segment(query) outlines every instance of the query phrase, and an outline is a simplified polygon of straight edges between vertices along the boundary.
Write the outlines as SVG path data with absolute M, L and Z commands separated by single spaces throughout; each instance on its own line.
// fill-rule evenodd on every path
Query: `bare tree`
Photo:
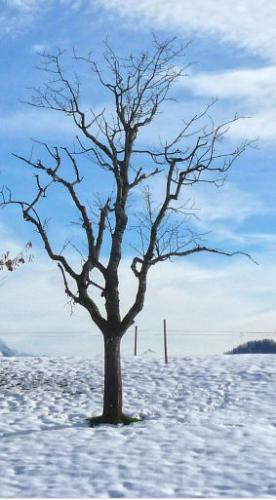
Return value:
M 230 123 L 237 120 L 237 115 L 229 122 L 216 126 L 209 115 L 209 106 L 201 113 L 184 122 L 174 138 L 158 146 L 139 147 L 138 134 L 157 117 L 163 104 L 169 99 L 172 86 L 186 73 L 177 63 L 186 50 L 174 39 L 160 42 L 154 36 L 152 51 L 123 58 L 118 57 L 107 43 L 104 55 L 104 71 L 89 54 L 87 58 L 73 55 L 74 64 L 86 64 L 94 78 L 112 99 L 112 111 L 87 110 L 81 99 L 81 85 L 78 76 L 68 77 L 62 62 L 63 52 L 42 55 L 41 69 L 50 75 L 50 80 L 41 87 L 34 89 L 30 104 L 35 107 L 55 111 L 71 118 L 79 133 L 73 146 L 51 146 L 47 143 L 40 143 L 42 150 L 40 159 L 14 155 L 35 172 L 36 193 L 30 201 L 15 199 L 6 187 L 2 192 L 2 206 L 17 204 L 21 209 L 24 220 L 31 223 L 36 229 L 50 258 L 56 262 L 62 274 L 66 294 L 75 303 L 84 307 L 103 335 L 105 356 L 104 391 L 102 417 L 91 418 L 91 425 L 97 422 L 114 423 L 127 423 L 132 420 L 123 414 L 120 351 L 121 339 L 142 309 L 144 304 L 148 274 L 152 266 L 170 259 L 205 252 L 227 255 L 238 254 L 206 246 L 201 237 L 187 226 L 187 216 L 193 209 L 180 203 L 182 191 L 190 185 L 206 182 L 219 185 L 235 160 L 241 155 L 248 144 L 242 144 L 233 151 L 221 152 L 221 143 Z M 41 216 L 41 202 L 45 200 L 49 191 L 56 187 L 63 187 L 78 213 L 79 221 L 86 240 L 86 250 L 80 255 L 78 271 L 64 253 L 70 242 L 65 243 L 62 252 L 57 252 L 49 235 L 48 226 Z M 84 185 L 83 165 L 87 158 L 92 161 L 91 168 L 102 169 L 102 175 L 110 177 L 113 188 L 98 208 L 97 218 L 91 207 L 92 201 L 84 202 L 80 187 Z M 132 239 L 133 254 L 131 269 L 137 281 L 137 290 L 130 309 L 123 315 L 120 307 L 119 270 L 129 229 L 139 234 Z M 162 179 L 161 200 L 157 204 L 151 196 L 150 182 Z M 140 199 L 138 211 L 131 207 L 132 192 Z M 71 177 L 67 174 L 70 166 Z

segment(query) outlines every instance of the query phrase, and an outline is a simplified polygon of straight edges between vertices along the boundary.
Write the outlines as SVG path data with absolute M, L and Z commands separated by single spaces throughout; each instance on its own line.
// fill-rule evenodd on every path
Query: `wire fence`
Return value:
M 213 354 L 221 354 L 227 352 L 240 345 L 251 341 L 267 339 L 276 341 L 276 331 L 232 330 L 211 330 L 187 329 L 170 329 L 164 319 L 163 332 L 163 339 L 161 332 L 156 332 L 151 335 L 147 336 L 148 332 L 144 329 L 138 330 L 136 334 L 134 353 L 146 354 L 152 351 L 156 351 L 163 354 L 165 363 L 168 362 L 168 357 L 173 356 L 198 355 L 201 356 Z M 157 338 L 159 341 L 157 347 Z M 149 346 L 150 342 L 153 347 Z
M 123 338 L 122 345 L 122 354 L 142 356 L 150 355 L 163 356 L 166 363 L 173 356 L 188 356 L 192 355 L 201 356 L 224 353 L 239 345 L 252 340 L 265 339 L 276 340 L 276 331 L 233 330 L 183 329 L 170 329 L 169 324 L 164 320 L 159 329 L 141 328 L 136 324 Z M 0 338 L 12 349 L 28 354 L 58 356 L 80 356 L 91 357 L 103 354 L 103 345 L 101 333 L 83 331 L 59 331 L 21 332 L 0 332 Z

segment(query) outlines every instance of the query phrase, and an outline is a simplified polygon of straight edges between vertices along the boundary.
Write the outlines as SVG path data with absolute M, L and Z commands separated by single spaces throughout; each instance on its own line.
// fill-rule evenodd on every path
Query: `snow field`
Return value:
M 5 497 L 178 497 L 276 497 L 276 424 L 275 407 L 276 355 L 251 355 L 174 358 L 166 367 L 161 360 L 153 358 L 127 358 L 123 360 L 125 407 L 126 413 L 143 416 L 144 421 L 128 426 L 103 426 L 91 429 L 86 426 L 85 417 L 101 413 L 102 363 L 101 359 L 59 358 L 1 358 L 0 367 L 0 496 Z

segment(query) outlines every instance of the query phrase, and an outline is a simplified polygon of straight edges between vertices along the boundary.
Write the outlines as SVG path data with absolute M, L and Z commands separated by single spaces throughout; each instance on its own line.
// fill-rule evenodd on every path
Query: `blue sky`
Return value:
M 35 110 L 20 102 L 31 95 L 27 88 L 41 84 L 44 76 L 35 69 L 39 61 L 38 52 L 45 49 L 51 52 L 57 47 L 67 50 L 65 57 L 68 69 L 72 69 L 69 57 L 72 47 L 83 55 L 91 50 L 100 62 L 103 50 L 102 41 L 107 38 L 118 53 L 135 52 L 149 47 L 153 29 L 160 38 L 176 35 L 185 43 L 191 39 L 184 63 L 193 63 L 188 69 L 189 76 L 181 81 L 176 89 L 179 102 L 167 105 L 154 126 L 147 130 L 147 141 L 154 144 L 160 136 L 164 138 L 177 130 L 182 121 L 201 109 L 214 97 L 219 98 L 212 115 L 218 122 L 230 119 L 236 113 L 248 117 L 230 128 L 225 146 L 230 147 L 245 139 L 258 139 L 257 148 L 248 150 L 233 168 L 224 187 L 219 190 L 211 186 L 201 186 L 185 196 L 192 198 L 197 208 L 197 229 L 202 232 L 209 232 L 208 241 L 215 246 L 249 252 L 259 263 L 259 267 L 243 258 L 228 259 L 211 256 L 191 258 L 153 269 L 145 310 L 138 321 L 142 328 L 157 328 L 157 321 L 162 324 L 161 310 L 172 328 L 216 330 L 225 329 L 276 330 L 276 205 L 275 201 L 276 175 L 276 7 L 270 1 L 198 0 L 191 2 L 176 0 L 143 0 L 139 2 L 118 0 L 0 0 L 1 77 L 0 82 L 0 156 L 1 184 L 7 183 L 17 193 L 30 194 L 31 174 L 10 155 L 10 152 L 29 153 L 31 146 L 30 138 L 68 145 L 74 132 L 69 122 L 46 111 Z M 70 317 L 61 279 L 53 264 L 49 263 L 31 227 L 21 221 L 19 213 L 14 210 L 0 211 L 1 248 L 20 249 L 30 238 L 34 244 L 34 262 L 9 276 L 1 290 L 0 310 L 3 332 L 32 331 L 62 331 L 93 330 L 85 311 L 77 311 Z M 70 208 L 60 195 L 51 199 L 51 210 L 46 214 L 58 218 L 58 225 L 52 235 L 59 246 L 70 227 L 62 228 L 63 216 L 70 215 Z M 85 100 L 97 109 L 110 104 L 102 90 L 86 83 Z M 123 308 L 136 285 L 128 271 L 130 250 L 126 249 L 122 273 L 125 284 L 122 291 Z M 106 183 L 97 178 L 96 192 L 103 193 Z M 79 67 L 80 74 L 87 80 L 86 69 Z M 162 186 L 154 185 L 157 198 Z

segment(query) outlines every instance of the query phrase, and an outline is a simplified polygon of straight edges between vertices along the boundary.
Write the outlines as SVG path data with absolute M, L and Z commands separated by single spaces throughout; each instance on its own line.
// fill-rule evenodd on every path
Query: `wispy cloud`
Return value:
M 233 183 L 226 183 L 221 189 L 197 189 L 195 194 L 198 205 L 200 208 L 198 212 L 199 216 L 204 221 L 214 222 L 219 221 L 227 222 L 231 221 L 238 224 L 242 223 L 250 217 L 257 215 L 265 215 L 271 211 L 263 202 L 259 197 L 257 193 L 251 193 L 238 188 Z
M 58 1 L 50 0 L 45 1 L 43 0 L 0 0 L 0 7 L 2 11 L 0 14 L 0 27 L 2 36 L 5 35 L 13 35 L 18 33 L 34 24 L 38 16 L 51 9 L 55 9 L 59 6 L 76 11 L 80 10 L 83 5 L 83 0 L 56 0 Z
M 276 59 L 276 32 L 275 28 L 276 16 L 276 5 L 269 0 L 228 0 L 217 2 L 210 0 L 195 0 L 189 3 L 176 0 L 132 0 L 97 0 L 97 4 L 116 14 L 134 21 L 140 25 L 145 23 L 152 28 L 159 27 L 176 30 L 184 35 L 204 34 L 214 37 L 220 37 L 222 41 L 231 42 L 252 52 L 267 58 Z
M 0 15 L 0 27 L 2 36 L 7 34 L 12 35 L 19 32 L 32 24 L 38 12 L 45 6 L 45 2 L 38 0 L 0 0 L 0 6 L 2 5 L 1 9 L 2 11 Z
M 224 223 L 229 227 L 229 223 L 237 225 L 242 224 L 251 217 L 258 215 L 265 215 L 275 213 L 274 209 L 268 206 L 266 201 L 262 197 L 260 193 L 248 191 L 244 188 L 236 186 L 233 182 L 227 181 L 220 188 L 216 188 L 213 184 L 199 184 L 191 186 L 184 186 L 178 205 L 182 205 L 186 204 L 187 212 L 191 206 L 191 211 L 194 211 L 200 225 L 210 224 L 215 222 Z M 164 193 L 164 178 L 160 177 L 155 179 L 149 184 L 154 202 L 159 203 L 163 199 Z
M 229 98 L 244 99 L 249 103 L 257 104 L 270 103 L 276 99 L 276 90 L 275 86 L 276 74 L 276 65 L 256 68 L 245 68 L 226 71 L 221 71 L 206 73 L 197 73 L 191 74 L 190 78 L 183 79 L 181 82 L 182 85 L 191 89 L 195 95 L 217 96 L 219 98 L 227 99 Z
M 266 110 L 255 112 L 252 110 L 248 110 L 248 114 L 252 114 L 248 120 L 241 120 L 232 126 L 229 135 L 235 139 L 243 138 L 244 139 L 259 139 L 262 141 L 267 141 L 275 145 L 276 131 L 276 108 L 274 109 Z
M 38 44 L 33 44 L 31 48 L 33 52 L 39 54 L 43 53 L 49 49 L 49 44 L 36 43 Z
M 217 2 L 210 0 L 195 0 L 189 3 L 176 0 L 127 0 L 68 0 L 46 1 L 40 0 L 1 0 L 2 10 L 0 17 L 0 26 L 5 32 L 15 30 L 25 25 L 29 25 L 34 21 L 37 14 L 49 9 L 56 9 L 59 5 L 75 11 L 81 11 L 86 12 L 90 4 L 93 10 L 97 7 L 129 21 L 133 21 L 134 26 L 140 26 L 144 24 L 153 29 L 162 28 L 174 30 L 185 36 L 205 35 L 220 39 L 225 42 L 230 42 L 251 52 L 266 58 L 276 60 L 276 33 L 275 29 L 276 11 L 276 5 L 269 0 L 224 0 Z
M 179 329 L 212 329 L 217 330 L 225 328 L 239 328 L 250 327 L 255 329 L 268 327 L 273 328 L 270 315 L 265 319 L 258 320 L 258 312 L 261 308 L 272 306 L 272 298 L 273 290 L 269 278 L 268 263 L 264 263 L 260 266 L 256 266 L 246 258 L 231 258 L 227 260 L 223 257 L 211 259 L 207 264 L 192 257 L 170 265 L 166 264 L 153 270 L 152 279 L 149 285 L 147 302 L 143 319 L 149 321 L 153 324 L 160 316 L 160 310 L 169 317 L 169 324 Z M 250 315 L 255 315 L 255 321 L 251 320 Z M 152 319 L 147 318 L 151 313 Z M 266 293 L 266 300 L 262 294 Z M 232 316 L 235 310 L 235 317 Z
M 251 119 L 245 120 L 241 120 L 232 125 L 230 129 L 230 135 L 234 137 L 259 138 L 266 140 L 275 141 L 276 133 L 276 90 L 275 86 L 276 74 L 276 66 L 268 66 L 254 69 L 245 68 L 222 72 L 198 73 L 191 74 L 190 78 L 185 79 L 180 83 L 183 87 L 189 89 L 194 96 L 201 97 L 205 96 L 210 98 L 216 96 L 223 102 L 220 108 L 224 107 L 235 106 L 242 115 L 246 115 Z
M 40 0 L 6 0 L 6 4 L 9 8 L 24 12 L 32 11 L 36 9 L 41 5 L 44 3 Z
M 33 138 L 43 140 L 47 139 L 48 137 L 53 138 L 57 135 L 73 133 L 74 127 L 72 121 L 65 116 L 54 112 L 31 109 L 26 110 L 28 111 L 19 111 L 5 115 L 0 116 L 0 132 L 3 137 L 11 137 L 14 133 L 19 138 L 25 137 L 26 138 Z
M 127 2 L 120 0 L 97 0 L 97 4 L 104 7 L 107 11 L 139 26 L 144 25 L 153 29 L 160 28 L 176 30 L 181 35 L 188 37 L 193 36 L 207 35 L 221 43 L 230 42 L 234 45 L 246 49 L 249 53 L 257 55 L 274 62 L 276 58 L 276 6 L 268 0 L 244 0 L 237 2 L 233 0 L 224 0 L 218 3 L 211 0 L 196 0 L 185 5 L 177 0 L 142 0 L 138 2 L 131 0 Z M 230 101 L 232 107 L 242 115 L 250 116 L 250 120 L 237 122 L 230 131 L 232 137 L 253 139 L 258 138 L 274 142 L 276 135 L 276 108 L 274 104 L 276 97 L 275 83 L 276 75 L 276 66 L 272 65 L 256 68 L 245 68 L 222 72 L 192 74 L 191 78 L 183 79 L 183 85 L 190 89 L 195 97 L 217 97 L 222 100 L 221 111 L 227 99 L 226 109 L 229 109 Z
M 165 263 L 153 268 L 149 277 L 149 283 L 144 311 L 137 319 L 139 326 L 154 332 L 161 331 L 163 317 L 167 317 L 169 329 L 191 330 L 202 329 L 207 330 L 232 329 L 275 330 L 275 290 L 276 272 L 273 266 L 273 255 L 267 253 L 260 260 L 258 267 L 244 257 L 228 258 L 214 256 L 207 262 L 192 257 L 175 263 Z M 74 315 L 70 317 L 70 307 L 67 302 L 61 277 L 57 268 L 44 257 L 37 255 L 34 261 L 9 274 L 1 293 L 0 313 L 2 320 L 2 331 L 15 331 L 15 325 L 20 325 L 21 336 L 31 331 L 96 331 L 86 311 L 80 307 L 76 307 Z M 120 275 L 122 281 L 121 292 L 121 303 L 123 311 L 126 311 L 135 295 L 137 284 L 129 267 L 130 262 L 124 259 Z M 176 339 L 170 339 L 171 344 Z
M 190 199 L 194 201 L 196 219 L 192 219 L 194 230 L 203 235 L 203 241 L 208 245 L 217 246 L 225 250 L 229 244 L 236 249 L 246 249 L 257 245 L 261 248 L 268 247 L 275 247 L 275 239 L 273 235 L 262 237 L 263 233 L 254 232 L 254 233 L 245 232 L 243 228 L 250 220 L 254 220 L 254 217 L 266 217 L 275 213 L 275 210 L 267 205 L 258 193 L 250 193 L 229 182 L 219 189 L 213 187 L 209 189 L 201 186 L 194 190 L 186 191 L 184 196 L 191 196 Z
M 73 10 L 74 11 L 78 11 L 83 7 L 86 2 L 83 0 L 60 0 L 61 5 L 63 5 Z

